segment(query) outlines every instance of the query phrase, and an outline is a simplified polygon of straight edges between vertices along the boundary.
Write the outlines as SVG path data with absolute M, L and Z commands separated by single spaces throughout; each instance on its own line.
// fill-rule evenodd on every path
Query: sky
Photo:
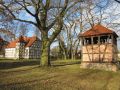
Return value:
M 117 3 L 113 3 L 112 6 L 110 8 L 106 9 L 106 11 L 107 13 L 112 13 L 112 15 L 116 15 L 116 14 L 120 13 L 120 5 Z M 24 12 L 24 11 L 22 13 L 19 14 L 19 18 L 20 18 L 24 20 L 24 19 L 29 21 L 35 21 L 35 19 L 29 15 L 29 14 Z M 103 17 L 107 17 L 106 21 L 112 21 L 113 23 L 119 23 L 120 22 L 120 18 L 118 16 L 117 17 L 114 17 L 114 16 L 109 16 L 106 14 Z M 36 28 L 35 27 L 34 25 L 30 25 L 28 27 L 29 28 L 28 36 L 32 36 L 36 34 L 34 32 Z M 59 44 L 56 42 L 52 44 L 53 47 L 56 46 Z M 114 30 L 117 34 L 120 34 L 119 32 L 117 32 L 117 30 L 114 30 L 113 28 L 110 27 L 110 29 Z M 35 11 L 31 7 L 28 8 L 33 12 Z M 106 4 L 106 2 L 100 4 L 104 6 Z M 120 41 L 118 41 L 118 46 L 120 48 Z M 101 2 L 105 1 L 105 0 L 101 0 Z M 114 9 L 114 11 L 111 11 L 112 9 Z M 117 28 L 119 30 L 120 28 L 117 27 Z M 78 30 L 79 31 L 79 30 Z M 79 32 L 78 32 L 79 33 Z
M 117 13 L 120 13 L 120 5 L 118 3 L 113 3 L 113 5 L 109 8 L 106 11 L 109 13 L 112 13 L 112 14 L 117 14 Z M 23 19 L 23 20 L 35 21 L 35 19 L 27 13 L 26 13 L 23 11 L 19 14 L 19 18 Z M 111 19 L 113 19 L 112 21 L 113 23 L 120 23 L 120 18 L 119 17 L 107 16 L 107 15 L 104 15 L 104 17 L 108 17 L 106 20 L 111 21 Z M 34 33 L 36 29 L 34 25 L 31 25 L 31 24 L 28 27 L 29 32 L 28 33 L 27 36 L 28 36 L 30 37 L 36 34 Z M 59 44 L 56 42 L 51 45 L 54 47 L 54 46 L 57 46 Z M 33 12 L 34 12 L 34 9 L 32 7 L 29 7 L 30 10 Z M 116 8 L 114 11 L 111 11 L 112 8 Z M 120 49 L 120 42 L 118 42 L 118 45 Z M 117 32 L 117 34 L 120 34 L 119 32 L 116 31 L 115 29 L 115 32 Z M 101 3 L 103 6 L 106 2 L 105 3 Z M 101 0 L 101 1 L 105 1 L 105 0 Z M 114 29 L 111 28 L 113 31 Z M 116 4 L 118 5 L 116 6 Z M 111 19 L 108 18 L 111 18 Z M 114 4 L 115 4 L 115 5 Z M 117 7 L 117 8 L 116 8 Z M 116 19 L 115 18 L 116 18 Z M 114 19 L 115 19 L 115 20 Z M 119 28 L 120 29 L 120 28 Z M 78 30 L 79 31 L 79 30 Z M 79 33 L 79 32 L 78 32 Z
M 25 20 L 31 21 L 35 21 L 35 19 L 29 14 L 24 11 L 23 11 L 19 14 L 19 18 Z M 30 37 L 34 35 L 36 33 L 34 33 L 36 29 L 37 28 L 33 25 L 31 23 L 28 27 L 28 31 L 29 31 L 27 35 L 28 36 Z M 30 7 L 28 9 L 32 10 L 30 11 L 33 12 L 34 12 L 34 9 Z

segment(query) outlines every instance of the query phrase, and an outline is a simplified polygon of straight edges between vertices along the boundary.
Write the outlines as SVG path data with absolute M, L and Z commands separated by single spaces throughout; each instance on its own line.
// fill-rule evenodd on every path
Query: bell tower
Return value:
M 111 67 L 115 67 L 115 66 L 117 62 L 117 51 L 118 53 L 117 46 L 117 38 L 118 36 L 114 31 L 110 30 L 107 28 L 101 25 L 97 25 L 95 26 L 89 30 L 81 34 L 80 37 L 82 41 L 82 62 L 81 67 L 85 67 L 94 68 L 94 67 L 100 69 L 98 68 L 102 68 L 108 70 L 114 69 Z M 117 70 L 117 67 L 116 68 Z

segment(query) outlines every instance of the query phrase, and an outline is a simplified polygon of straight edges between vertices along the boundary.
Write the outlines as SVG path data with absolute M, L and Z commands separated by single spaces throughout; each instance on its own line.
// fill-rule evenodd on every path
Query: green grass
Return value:
M 59 60 L 51 61 L 51 64 L 54 65 L 58 66 L 59 64 L 59 66 L 62 65 L 67 65 L 76 64 L 80 64 L 80 61 L 82 60 L 74 60 L 68 59 L 66 60 Z
M 120 90 L 120 71 L 116 72 L 105 71 L 88 69 L 80 69 L 80 65 L 78 64 L 74 64 L 76 65 L 56 66 L 58 67 L 51 66 L 53 67 L 39 67 L 38 65 L 30 66 L 25 66 L 16 68 L 8 69 L 1 69 L 0 72 L 0 90 Z

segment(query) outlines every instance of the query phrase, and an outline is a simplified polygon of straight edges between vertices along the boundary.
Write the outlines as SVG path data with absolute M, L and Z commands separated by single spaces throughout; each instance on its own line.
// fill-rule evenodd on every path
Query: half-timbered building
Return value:
M 118 35 L 113 31 L 101 25 L 95 25 L 94 27 L 87 31 L 81 34 L 80 33 L 80 37 L 82 41 L 82 66 L 85 67 L 93 67 L 98 66 L 103 67 L 100 65 L 103 65 L 103 63 L 110 63 L 108 64 L 110 65 L 117 62 L 117 52 L 118 54 L 117 45 L 117 39 Z M 105 67 L 106 64 L 103 66 Z M 111 65 L 110 67 L 112 67 Z
M 40 51 L 41 53 L 41 40 L 35 36 L 31 37 L 21 36 L 19 38 L 15 40 L 10 42 L 7 46 L 5 50 L 5 57 L 7 58 L 22 59 L 20 58 L 34 59 L 32 58 L 36 59 L 39 59 L 41 54 Z

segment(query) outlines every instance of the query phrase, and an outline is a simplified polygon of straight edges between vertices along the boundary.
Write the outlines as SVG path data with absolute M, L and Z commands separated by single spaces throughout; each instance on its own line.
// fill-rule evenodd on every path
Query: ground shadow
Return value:
M 31 61 L 17 62 L 11 62 L 7 61 L 9 62 L 0 62 L 0 69 L 8 69 L 15 68 L 19 67 L 26 66 L 39 65 L 40 61 Z

